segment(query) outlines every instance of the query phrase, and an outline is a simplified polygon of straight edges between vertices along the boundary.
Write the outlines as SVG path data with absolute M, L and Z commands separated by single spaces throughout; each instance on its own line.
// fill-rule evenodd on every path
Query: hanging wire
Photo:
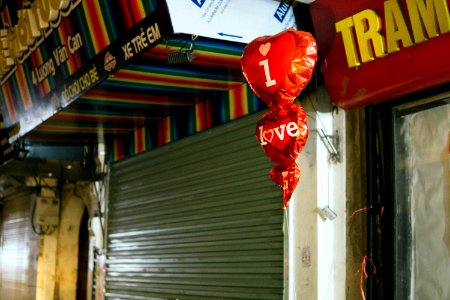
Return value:
M 31 216 L 31 222 L 32 228 L 35 234 L 40 235 L 44 234 L 43 233 L 41 230 L 41 228 L 39 228 L 39 231 L 37 228 L 34 221 L 35 218 L 36 204 L 37 199 L 35 198 L 33 202 Z
M 331 191 L 330 179 L 331 175 L 330 177 L 331 170 L 330 169 L 331 164 L 328 164 L 327 181 L 327 189 L 328 193 L 327 198 L 328 198 L 327 200 L 327 204 L 330 209 L 330 200 L 331 196 L 330 189 Z
M 179 38 L 167 39 L 165 42 L 166 50 L 166 54 L 169 54 L 169 47 L 177 47 L 179 51 L 182 50 L 190 43 L 190 45 L 189 50 L 193 50 L 193 41 L 195 41 L 198 37 L 198 35 L 192 35 L 190 39 L 188 38 L 182 38 L 184 39 Z M 171 40 L 174 44 L 172 45 L 170 45 Z
M 310 104 L 315 114 L 314 116 L 310 114 L 307 113 L 308 117 L 317 120 L 321 127 L 320 130 L 316 129 L 320 137 L 323 138 L 322 135 L 325 136 L 329 136 L 329 135 L 323 122 L 319 114 L 319 112 L 312 99 L 312 95 L 309 95 L 305 97 L 306 99 Z M 328 164 L 327 185 L 328 191 L 327 204 L 329 208 L 330 206 L 330 197 L 331 199 L 330 192 L 331 194 L 330 187 L 330 164 Z M 316 87 L 316 91 L 314 96 L 316 101 L 318 101 L 317 90 L 317 83 L 315 79 Z M 326 147 L 329 152 L 330 153 L 334 152 L 326 146 Z M 332 145 L 337 154 L 338 153 L 336 149 L 335 150 L 334 145 Z M 321 136 L 320 131 L 323 131 Z M 327 142 L 323 141 L 325 145 L 325 143 Z M 317 124 L 316 127 L 317 129 Z

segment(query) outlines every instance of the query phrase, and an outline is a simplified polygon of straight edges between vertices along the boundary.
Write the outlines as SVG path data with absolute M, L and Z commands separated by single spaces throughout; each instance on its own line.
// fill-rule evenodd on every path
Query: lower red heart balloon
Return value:
M 296 187 L 298 183 L 300 176 L 300 170 L 295 162 L 290 165 L 286 167 L 277 166 L 272 168 L 271 172 L 272 181 L 278 184 L 282 190 L 284 202 L 283 209 L 286 209 L 289 204 L 292 194 Z
M 297 104 L 290 104 L 281 109 L 272 109 L 265 113 L 257 123 L 256 136 L 267 156 L 275 163 L 279 166 L 286 167 L 292 164 L 298 156 L 305 144 L 308 136 L 308 130 L 306 121 L 307 117 L 305 112 L 301 106 Z

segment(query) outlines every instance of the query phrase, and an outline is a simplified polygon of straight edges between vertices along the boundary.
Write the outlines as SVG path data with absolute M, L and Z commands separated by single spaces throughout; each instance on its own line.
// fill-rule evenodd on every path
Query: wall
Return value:
M 346 283 L 345 287 L 346 293 L 346 299 L 361 299 L 360 286 L 360 271 L 363 257 L 367 254 L 366 241 L 366 227 L 367 221 L 365 212 L 357 213 L 351 218 L 349 217 L 360 209 L 367 207 L 366 200 L 366 169 L 365 162 L 366 158 L 365 149 L 365 118 L 363 109 L 345 111 L 345 118 L 345 152 L 346 162 L 345 183 L 346 190 L 345 195 L 345 199 L 346 213 L 348 218 L 345 229 L 346 233 Z
M 39 239 L 39 250 L 37 279 L 36 300 L 58 299 L 61 300 L 76 300 L 77 286 L 85 283 L 77 283 L 78 274 L 79 242 L 79 238 L 80 226 L 87 226 L 87 224 L 81 224 L 82 217 L 86 207 L 90 207 L 92 200 L 89 191 L 91 184 L 82 182 L 74 184 L 67 184 L 63 187 L 61 204 L 60 221 L 58 228 L 49 234 L 41 235 Z M 51 190 L 46 192 L 51 194 Z
M 1 211 L 0 276 L 0 299 L 28 300 L 33 299 L 41 300 L 56 299 L 62 300 L 76 299 L 78 271 L 78 250 L 80 226 L 88 226 L 81 223 L 82 216 L 87 206 L 90 215 L 94 215 L 96 199 L 92 196 L 90 183 L 82 182 L 75 184 L 66 184 L 63 189 L 60 216 L 60 222 L 58 228 L 50 230 L 45 234 L 38 235 L 33 231 L 32 222 L 33 205 L 36 199 L 36 188 L 23 187 L 23 191 L 2 199 Z M 40 190 L 43 196 L 56 196 L 56 186 L 52 188 L 45 187 Z M 44 184 L 55 184 L 56 182 L 49 178 Z M 42 228 L 35 226 L 38 233 Z
M 309 137 L 305 148 L 298 158 L 297 162 L 301 170 L 300 181 L 293 195 L 288 211 L 289 279 L 288 299 L 309 300 L 313 299 L 326 300 L 338 300 L 345 299 L 346 265 L 346 226 L 347 218 L 346 214 L 345 179 L 346 162 L 345 145 L 345 112 L 341 110 L 334 110 L 326 91 L 323 87 L 316 92 L 303 99 L 302 104 L 307 112 L 308 116 Z M 324 135 L 330 135 L 339 136 L 340 142 L 335 145 L 340 154 L 340 158 L 333 159 L 324 143 Z M 335 219 L 322 218 L 318 212 L 325 207 L 330 208 L 336 215 Z

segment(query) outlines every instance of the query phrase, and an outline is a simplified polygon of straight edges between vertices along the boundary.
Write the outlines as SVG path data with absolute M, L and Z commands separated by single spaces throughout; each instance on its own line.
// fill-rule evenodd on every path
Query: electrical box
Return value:
M 60 203 L 60 199 L 56 197 L 49 197 L 37 196 L 36 201 L 35 220 L 36 224 L 43 226 L 59 226 Z

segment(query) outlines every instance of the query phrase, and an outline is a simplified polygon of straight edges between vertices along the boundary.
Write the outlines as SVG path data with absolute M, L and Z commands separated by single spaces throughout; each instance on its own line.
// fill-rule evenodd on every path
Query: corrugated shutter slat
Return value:
M 110 199 L 108 217 L 108 240 L 106 294 L 107 299 L 280 299 L 283 294 L 283 244 L 281 200 L 280 190 L 270 181 L 269 171 L 272 166 L 261 150 L 254 136 L 255 124 L 259 116 L 253 115 L 176 142 L 146 153 L 116 163 L 111 166 L 110 187 Z

